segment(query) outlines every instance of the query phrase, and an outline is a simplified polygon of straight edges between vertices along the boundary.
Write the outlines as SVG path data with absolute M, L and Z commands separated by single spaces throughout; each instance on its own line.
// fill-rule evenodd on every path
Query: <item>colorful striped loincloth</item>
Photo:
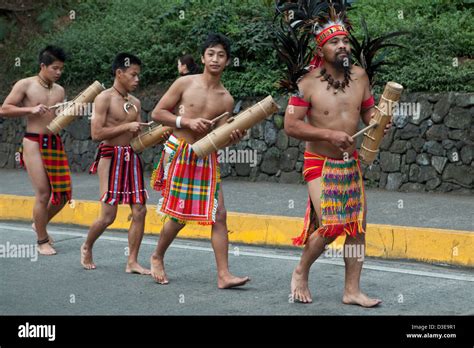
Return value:
M 200 158 L 192 151 L 192 147 L 182 139 L 178 139 L 172 135 L 168 140 L 163 149 L 160 160 L 152 175 L 151 186 L 156 190 L 162 192 L 162 197 L 158 204 L 158 211 L 164 215 L 164 219 L 168 217 L 182 224 L 196 222 L 202 225 L 210 225 L 215 223 L 215 218 L 218 202 L 218 194 L 220 179 L 220 173 L 215 152 L 204 158 Z M 169 153 L 169 156 L 165 164 L 165 153 Z
M 101 143 L 99 147 L 95 161 L 92 164 L 89 171 L 90 174 L 96 174 L 98 165 L 101 158 L 111 158 L 109 173 L 108 186 L 107 190 L 103 195 L 100 200 L 105 203 L 112 205 L 123 204 L 146 204 L 148 194 L 145 188 L 143 176 L 143 170 L 140 157 L 136 154 L 130 146 L 114 146 Z
M 308 152 L 304 153 L 304 162 L 303 175 L 306 182 L 321 177 L 321 206 L 317 207 L 322 225 L 318 227 L 319 223 L 317 214 L 309 196 L 305 215 L 303 233 L 298 237 L 293 239 L 293 245 L 301 245 L 305 244 L 310 235 L 315 231 L 325 237 L 332 237 L 347 234 L 355 237 L 359 233 L 364 233 L 363 225 L 364 205 L 364 189 L 362 176 L 359 164 L 358 155 L 356 150 L 350 159 L 346 160 L 335 159 Z
M 67 156 L 64 149 L 64 146 L 59 135 L 49 134 L 25 133 L 24 137 L 39 144 L 42 161 L 48 177 L 51 189 L 51 204 L 58 205 L 65 201 L 70 201 L 72 197 L 72 188 L 70 171 Z M 20 159 L 20 165 L 26 168 L 23 158 L 23 154 L 21 152 Z

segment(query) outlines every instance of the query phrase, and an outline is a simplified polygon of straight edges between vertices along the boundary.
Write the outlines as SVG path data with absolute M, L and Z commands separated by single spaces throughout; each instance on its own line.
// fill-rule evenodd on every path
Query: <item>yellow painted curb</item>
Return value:
M 415 227 L 368 224 L 366 238 L 367 247 L 365 255 L 390 259 L 411 259 L 426 262 L 432 262 L 474 267 L 474 232 Z M 275 246 L 292 246 L 291 239 L 299 234 L 303 227 L 303 218 L 236 213 L 228 212 L 229 241 L 236 243 Z M 54 218 L 52 222 L 86 226 L 90 226 L 99 215 L 100 209 L 100 203 L 91 201 L 76 201 L 66 207 Z M 32 210 L 34 201 L 33 197 L 9 195 L 0 195 L 0 220 L 12 220 L 31 221 Z M 162 227 L 161 216 L 157 214 L 154 205 L 148 205 L 148 211 L 145 227 L 145 234 L 159 234 Z M 210 239 L 210 226 L 191 225 L 180 231 L 180 237 L 185 238 Z M 110 228 L 115 229 L 128 229 L 130 222 L 130 210 L 128 206 L 120 205 L 116 220 Z M 341 237 L 333 244 L 334 249 L 341 246 L 345 237 Z

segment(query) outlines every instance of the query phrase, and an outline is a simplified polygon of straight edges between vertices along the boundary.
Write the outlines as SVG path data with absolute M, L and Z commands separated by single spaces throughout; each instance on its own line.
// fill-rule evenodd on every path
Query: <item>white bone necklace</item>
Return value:
M 125 100 L 125 102 L 123 106 L 124 111 L 128 114 L 129 114 L 129 109 L 133 107 L 133 108 L 135 111 L 135 113 L 138 113 L 138 110 L 136 106 L 132 103 L 129 100 L 128 93 L 127 95 L 123 95 L 115 86 L 112 86 L 117 93 Z

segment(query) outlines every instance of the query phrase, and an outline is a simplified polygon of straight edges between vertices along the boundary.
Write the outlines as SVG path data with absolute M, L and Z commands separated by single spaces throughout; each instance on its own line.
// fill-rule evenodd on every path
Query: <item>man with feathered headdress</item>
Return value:
M 369 78 L 365 69 L 351 64 L 350 24 L 345 15 L 344 6 L 323 1 L 299 1 L 298 4 L 285 4 L 287 27 L 283 26 L 277 38 L 281 45 L 277 47 L 279 55 L 288 67 L 289 79 L 280 84 L 292 93 L 285 115 L 285 131 L 289 136 L 306 141 L 303 175 L 308 186 L 309 196 L 303 231 L 299 237 L 294 239 L 294 245 L 305 245 L 301 259 L 292 275 L 291 288 L 293 300 L 305 303 L 312 302 L 308 281 L 310 267 L 337 237 L 345 235 L 344 256 L 346 271 L 345 287 L 342 301 L 346 304 L 356 304 L 365 307 L 377 306 L 381 301 L 367 296 L 360 289 L 360 278 L 365 252 L 366 206 L 363 180 L 355 142 L 351 135 L 357 132 L 360 119 L 368 125 L 373 114 L 374 100 L 371 92 Z M 311 61 L 309 66 L 301 64 L 306 62 L 309 50 L 309 37 L 297 36 L 306 31 L 316 40 L 316 55 Z M 297 19 L 291 21 L 288 9 L 295 9 Z

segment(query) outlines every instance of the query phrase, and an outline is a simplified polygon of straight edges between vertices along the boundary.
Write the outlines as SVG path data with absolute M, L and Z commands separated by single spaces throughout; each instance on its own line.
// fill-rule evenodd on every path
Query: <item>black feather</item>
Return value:
M 361 25 L 363 37 L 362 44 L 351 32 L 349 37 L 352 48 L 352 54 L 358 64 L 359 65 L 366 70 L 371 86 L 375 85 L 375 75 L 380 72 L 383 65 L 392 65 L 393 63 L 384 60 L 388 52 L 388 48 L 398 47 L 399 48 L 407 48 L 403 46 L 395 43 L 385 42 L 388 40 L 403 35 L 410 34 L 406 31 L 397 31 L 384 34 L 374 39 L 371 39 L 365 18 L 361 17 Z
M 313 55 L 310 45 L 313 36 L 309 33 L 297 30 L 288 25 L 284 28 L 274 27 L 274 44 L 278 57 L 286 66 L 286 77 L 279 82 L 280 87 L 289 92 L 296 92 L 298 88 L 297 84 L 299 79 L 308 72 L 307 67 L 312 59 Z
M 313 27 L 322 13 L 327 13 L 329 5 L 326 0 L 299 0 L 295 3 L 282 3 L 280 0 L 277 4 L 274 21 L 274 44 L 279 58 L 286 66 L 286 76 L 278 83 L 281 89 L 294 93 L 298 91 L 297 83 L 309 70 L 309 65 L 314 55 L 311 43 L 314 39 Z M 275 25 L 276 20 L 279 20 L 279 25 Z

